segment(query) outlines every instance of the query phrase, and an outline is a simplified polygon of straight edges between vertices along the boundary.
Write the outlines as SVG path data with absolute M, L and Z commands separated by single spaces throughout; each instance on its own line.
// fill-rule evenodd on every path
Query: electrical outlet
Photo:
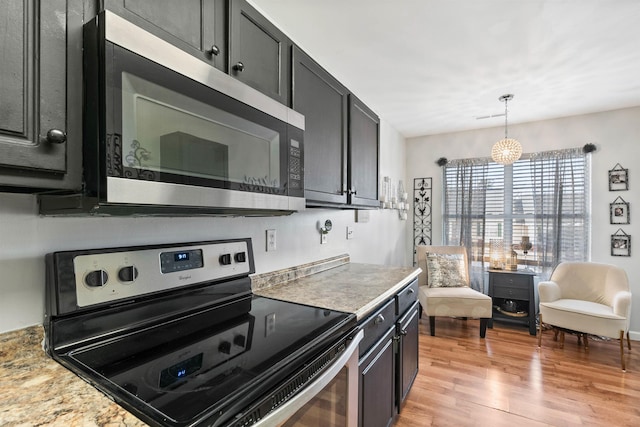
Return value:
M 276 244 L 277 240 L 276 239 L 276 230 L 274 229 L 270 229 L 266 230 L 266 251 L 275 251 L 277 247 Z
M 347 240 L 353 239 L 354 237 L 354 230 L 352 226 L 347 226 L 346 232 Z
M 265 337 L 266 337 L 275 332 L 276 328 L 276 314 L 274 313 L 270 313 L 265 316 Z

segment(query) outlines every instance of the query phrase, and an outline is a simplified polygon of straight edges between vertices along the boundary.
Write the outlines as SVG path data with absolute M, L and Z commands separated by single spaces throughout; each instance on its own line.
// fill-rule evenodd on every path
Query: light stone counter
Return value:
M 118 427 L 123 426 L 132 427 L 147 425 L 110 400 L 96 389 L 50 358 L 42 348 L 44 333 L 42 326 L 35 326 L 16 331 L 0 334 L 0 426 Z M 420 274 L 420 269 L 349 263 L 349 257 L 344 255 L 315 263 L 252 277 L 255 293 L 264 296 L 354 313 L 361 319 Z
M 358 320 L 362 320 L 378 306 L 391 297 L 418 276 L 422 269 L 411 267 L 393 267 L 355 263 L 350 263 L 347 255 L 304 266 L 267 274 L 279 277 L 285 276 L 281 283 L 273 283 L 277 280 L 265 279 L 264 275 L 257 275 L 253 277 L 253 292 L 257 295 L 325 308 L 347 312 L 356 314 Z M 326 266 L 326 270 L 318 272 L 318 265 Z M 307 267 L 313 272 L 305 276 L 304 272 Z M 295 272 L 287 277 L 285 273 L 293 270 Z

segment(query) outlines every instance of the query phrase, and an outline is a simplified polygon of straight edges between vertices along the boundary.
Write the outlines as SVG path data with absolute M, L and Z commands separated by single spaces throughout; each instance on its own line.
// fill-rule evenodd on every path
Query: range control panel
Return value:
M 250 259 L 251 253 L 250 240 L 237 240 L 170 247 L 147 248 L 131 250 L 119 249 L 113 252 L 103 251 L 89 251 L 85 254 L 80 254 L 73 257 L 73 265 L 77 303 L 79 307 L 83 307 L 180 287 L 193 284 L 241 276 L 252 273 Z

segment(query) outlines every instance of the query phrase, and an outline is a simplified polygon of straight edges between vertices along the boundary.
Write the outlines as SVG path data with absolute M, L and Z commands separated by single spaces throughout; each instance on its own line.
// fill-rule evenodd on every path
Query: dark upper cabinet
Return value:
M 288 106 L 289 104 L 290 60 L 289 58 L 290 41 L 279 29 L 258 12 L 244 0 L 229 0 L 229 74 L 252 87 Z
M 66 188 L 79 184 L 79 176 L 76 183 L 70 183 L 66 176 L 68 140 L 66 119 L 67 91 L 67 64 L 66 60 L 67 38 L 67 2 L 63 0 L 31 1 L 10 0 L 3 3 L 3 16 L 0 20 L 0 49 L 2 56 L 0 69 L 0 186 L 21 188 Z
M 316 203 L 347 204 L 347 124 L 348 90 L 299 48 L 295 45 L 292 50 L 293 72 L 292 108 L 305 116 L 305 197 L 309 205 Z
M 227 68 L 227 30 L 226 23 L 227 17 L 226 0 L 102 0 L 103 7 L 125 18 L 131 22 L 178 47 L 226 72 Z
M 348 193 L 350 205 L 370 207 L 379 207 L 378 194 L 378 180 L 379 164 L 378 160 L 379 146 L 379 117 L 351 93 L 349 97 L 349 125 L 348 180 L 349 184 Z
M 304 52 L 294 45 L 292 49 L 293 74 L 292 79 L 292 108 L 305 115 L 305 196 L 308 206 L 363 207 L 379 207 L 378 188 L 379 119 L 371 110 Z

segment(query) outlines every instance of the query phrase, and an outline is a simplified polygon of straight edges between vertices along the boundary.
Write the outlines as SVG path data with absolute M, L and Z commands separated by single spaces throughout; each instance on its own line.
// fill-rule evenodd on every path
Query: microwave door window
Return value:
M 281 136 L 277 131 L 270 129 L 129 73 L 122 72 L 122 123 L 123 147 L 122 160 L 125 167 L 154 171 L 184 177 L 195 177 L 238 184 L 232 187 L 240 189 L 256 185 L 279 188 L 281 172 L 280 155 Z

